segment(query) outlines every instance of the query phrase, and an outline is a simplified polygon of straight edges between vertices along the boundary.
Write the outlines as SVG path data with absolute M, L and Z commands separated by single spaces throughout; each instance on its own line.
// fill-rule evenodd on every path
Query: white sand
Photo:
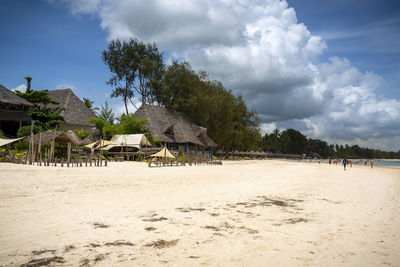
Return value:
M 0 265 L 13 266 L 27 263 L 32 260 L 46 258 L 58 261 L 50 264 L 73 266 L 84 265 L 117 266 L 196 266 L 200 265 L 223 266 L 269 266 L 282 265 L 353 266 L 400 265 L 400 169 L 354 166 L 346 171 L 340 166 L 266 160 L 259 161 L 225 162 L 223 166 L 197 166 L 150 168 L 140 163 L 113 163 L 108 167 L 77 168 L 45 167 L 8 164 L 0 164 Z M 164 240 L 169 242 L 160 247 L 150 246 L 153 241 Z

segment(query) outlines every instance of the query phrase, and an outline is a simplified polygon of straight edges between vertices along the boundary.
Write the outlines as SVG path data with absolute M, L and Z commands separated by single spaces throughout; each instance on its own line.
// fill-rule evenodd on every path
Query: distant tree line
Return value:
M 373 149 L 359 147 L 358 145 L 348 146 L 350 145 L 333 145 L 321 140 L 308 138 L 300 132 L 293 129 L 289 129 L 282 131 L 275 129 L 272 133 L 264 135 L 259 145 L 261 150 L 279 154 L 290 154 L 305 155 L 310 157 L 333 158 L 358 158 L 369 159 L 373 158 L 398 159 L 400 158 L 400 151 L 396 152 L 389 152 Z

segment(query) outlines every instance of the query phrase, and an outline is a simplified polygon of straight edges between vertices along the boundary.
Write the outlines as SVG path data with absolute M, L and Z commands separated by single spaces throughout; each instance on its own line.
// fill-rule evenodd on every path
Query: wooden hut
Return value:
M 64 118 L 64 122 L 60 122 L 60 129 L 65 130 L 83 130 L 87 132 L 92 131 L 93 127 L 89 122 L 90 119 L 96 117 L 96 114 L 92 111 L 75 95 L 71 89 L 63 89 L 59 90 L 49 90 L 49 95 L 51 99 L 59 103 L 60 104 L 49 104 L 48 107 L 56 110 L 58 109 L 62 109 L 61 114 Z
M 31 121 L 32 119 L 26 112 L 33 104 L 18 96 L 7 88 L 0 84 L 0 129 L 7 135 L 12 136 L 16 136 L 18 129 L 22 126 L 22 122 L 27 121 Z
M 143 104 L 133 115 L 137 118 L 146 118 L 148 121 L 147 125 L 153 137 L 163 142 L 170 149 L 175 149 L 179 151 L 186 151 L 188 154 L 189 149 L 194 151 L 197 156 L 198 150 L 202 148 L 204 154 L 205 149 L 209 147 L 211 156 L 212 156 L 213 150 L 217 145 L 207 134 L 207 129 L 203 127 L 199 126 L 192 122 L 190 118 L 184 114 L 159 106 Z

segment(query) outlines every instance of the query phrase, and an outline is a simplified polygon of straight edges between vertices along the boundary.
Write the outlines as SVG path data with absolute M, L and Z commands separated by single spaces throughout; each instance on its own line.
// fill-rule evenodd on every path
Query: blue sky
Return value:
M 101 54 L 110 39 L 136 37 L 144 41 L 155 41 L 165 53 L 166 60 L 186 59 L 198 70 L 205 70 L 235 93 L 243 95 L 250 107 L 258 112 L 262 120 L 262 131 L 267 132 L 274 128 L 296 128 L 311 137 L 323 139 L 333 143 L 358 143 L 362 145 L 386 149 L 400 149 L 400 35 L 400 3 L 394 0 L 332 1 L 310 0 L 276 0 L 232 1 L 212 0 L 164 1 L 160 0 L 138 1 L 83 0 L 41 1 L 16 0 L 2 2 L 0 17 L 2 42 L 0 42 L 0 83 L 12 90 L 25 83 L 24 76 L 33 76 L 32 87 L 38 89 L 72 88 L 80 98 L 87 97 L 95 101 L 97 107 L 104 103 L 112 89 L 105 83 L 111 75 L 102 61 Z M 117 112 L 122 110 L 121 100 L 111 99 L 111 103 Z

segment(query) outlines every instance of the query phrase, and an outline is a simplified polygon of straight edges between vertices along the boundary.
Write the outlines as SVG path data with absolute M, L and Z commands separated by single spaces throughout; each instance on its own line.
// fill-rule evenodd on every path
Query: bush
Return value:
M 3 138 L 4 137 L 4 133 L 0 130 L 0 138 Z
M 31 132 L 31 126 L 23 126 L 18 130 L 17 135 L 18 137 L 22 137 L 29 136 Z M 33 133 L 36 134 L 42 131 L 42 128 L 39 126 L 34 125 L 33 129 Z
M 17 142 L 15 145 L 15 148 L 17 152 L 23 152 L 28 150 L 29 148 L 29 144 L 28 142 L 20 141 L 21 142 Z
M 92 133 L 87 132 L 86 133 L 83 129 L 79 131 L 80 130 L 75 129 L 77 130 L 74 130 L 74 132 L 79 138 L 84 139 Z

